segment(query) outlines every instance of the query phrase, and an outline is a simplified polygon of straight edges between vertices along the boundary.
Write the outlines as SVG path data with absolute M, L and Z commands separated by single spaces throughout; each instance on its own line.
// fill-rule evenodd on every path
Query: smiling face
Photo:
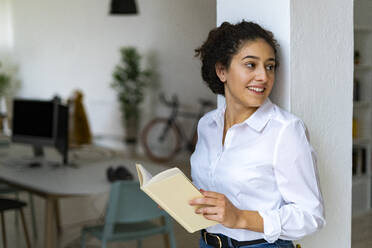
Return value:
M 247 110 L 253 113 L 258 107 L 262 105 L 271 92 L 274 83 L 275 75 L 275 56 L 273 48 L 268 43 L 262 39 L 256 39 L 258 40 L 244 42 L 238 53 L 233 56 L 230 65 L 227 69 L 218 63 L 216 66 L 216 72 L 220 80 L 224 83 L 226 102 L 228 108 L 232 108 L 239 112 Z

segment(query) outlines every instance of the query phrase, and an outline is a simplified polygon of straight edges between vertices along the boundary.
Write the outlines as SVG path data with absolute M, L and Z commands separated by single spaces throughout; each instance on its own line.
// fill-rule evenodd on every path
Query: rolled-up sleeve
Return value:
M 316 231 L 325 225 L 323 202 L 319 184 L 315 153 L 309 142 L 305 126 L 301 120 L 297 120 L 291 122 L 281 130 L 276 143 L 273 162 L 274 172 L 278 187 L 283 199 L 283 204 L 279 209 L 258 211 L 264 222 L 264 238 L 269 242 L 273 242 L 279 238 L 291 240 L 297 240 Z

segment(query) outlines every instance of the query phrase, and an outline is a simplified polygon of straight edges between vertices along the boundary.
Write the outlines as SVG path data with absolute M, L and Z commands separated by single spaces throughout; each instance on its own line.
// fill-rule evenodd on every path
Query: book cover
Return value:
M 189 200 L 199 197 L 204 197 L 200 192 L 184 174 L 181 170 L 175 167 L 164 171 L 152 177 L 152 175 L 144 169 L 142 165 L 136 164 L 138 176 L 140 183 L 141 190 L 145 192 L 148 195 L 171 216 L 190 233 L 197 231 L 216 224 L 217 222 L 205 219 L 202 215 L 194 213 L 197 207 L 188 205 Z

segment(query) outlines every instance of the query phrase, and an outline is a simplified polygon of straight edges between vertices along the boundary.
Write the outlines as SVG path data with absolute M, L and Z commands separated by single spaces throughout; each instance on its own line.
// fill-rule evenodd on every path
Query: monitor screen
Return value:
M 36 157 L 43 156 L 42 146 L 51 146 L 56 148 L 60 152 L 63 157 L 63 163 L 68 164 L 68 120 L 69 110 L 68 106 L 62 105 L 57 97 L 52 100 L 48 101 L 24 99 L 14 99 L 13 104 L 12 138 L 12 141 L 18 143 L 23 143 L 33 145 L 34 150 L 34 154 Z
M 13 107 L 13 136 L 19 136 L 30 137 L 45 139 L 52 139 L 55 137 L 54 132 L 53 122 L 54 118 L 54 103 L 51 101 L 27 100 L 15 100 Z
M 13 127 L 12 131 L 15 138 L 23 138 L 25 143 L 29 139 L 33 139 L 29 142 L 35 142 L 40 141 L 41 144 L 48 144 L 52 145 L 56 136 L 56 129 L 54 120 L 56 112 L 54 101 L 27 100 L 21 99 L 15 99 L 13 107 Z

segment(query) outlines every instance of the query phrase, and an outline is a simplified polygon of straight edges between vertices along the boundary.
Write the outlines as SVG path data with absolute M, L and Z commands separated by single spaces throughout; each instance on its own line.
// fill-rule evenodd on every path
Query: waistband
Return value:
M 228 240 L 230 239 L 233 246 L 238 248 L 238 247 L 250 245 L 254 245 L 258 244 L 267 243 L 267 241 L 263 239 L 252 240 L 248 241 L 238 241 L 234 239 L 228 237 L 222 234 L 216 234 L 210 233 L 203 229 L 202 231 L 201 229 L 201 234 L 204 241 L 204 242 L 210 246 L 217 248 L 228 248 L 229 244 Z

